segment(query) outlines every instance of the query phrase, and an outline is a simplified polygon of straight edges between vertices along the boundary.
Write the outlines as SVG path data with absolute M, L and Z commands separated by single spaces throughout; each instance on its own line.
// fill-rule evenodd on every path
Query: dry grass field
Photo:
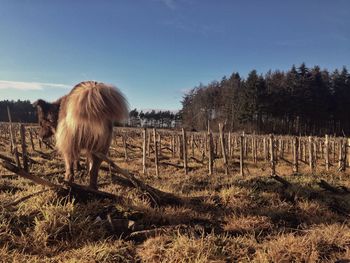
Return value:
M 110 151 L 109 156 L 116 164 L 134 174 L 145 183 L 165 192 L 173 193 L 184 201 L 179 204 L 154 206 L 147 195 L 134 188 L 124 186 L 116 179 L 116 175 L 104 164 L 99 176 L 99 190 L 121 196 L 127 202 L 118 202 L 108 199 L 64 197 L 57 192 L 36 184 L 13 173 L 0 166 L 0 261 L 5 262 L 337 262 L 350 262 L 350 180 L 348 171 L 338 172 L 335 164 L 328 173 L 319 165 L 316 173 L 310 174 L 307 164 L 300 162 L 300 174 L 293 175 L 290 163 L 280 160 L 277 164 L 277 174 L 290 183 L 284 184 L 270 177 L 270 163 L 259 157 L 256 164 L 248 156 L 245 162 L 246 168 L 244 177 L 240 176 L 237 148 L 233 158 L 229 158 L 229 174 L 225 175 L 221 158 L 215 159 L 214 174 L 209 176 L 206 157 L 202 163 L 190 158 L 188 162 L 189 171 L 186 176 L 181 168 L 182 160 L 172 156 L 169 137 L 162 138 L 162 150 L 160 154 L 159 175 L 155 176 L 154 159 L 152 151 L 147 159 L 147 174 L 142 174 L 142 136 L 140 131 L 128 133 L 128 157 L 126 161 L 122 138 L 117 134 Z M 34 136 L 35 150 L 31 149 L 27 135 L 28 154 L 32 160 L 29 172 L 58 184 L 62 183 L 64 172 L 63 162 L 54 150 L 45 147 L 39 148 L 38 141 Z M 0 153 L 11 158 L 10 140 L 3 134 L 0 139 Z M 83 170 L 75 176 L 75 183 L 88 185 L 88 181 L 83 164 Z M 319 183 L 322 178 L 338 191 L 325 190 Z

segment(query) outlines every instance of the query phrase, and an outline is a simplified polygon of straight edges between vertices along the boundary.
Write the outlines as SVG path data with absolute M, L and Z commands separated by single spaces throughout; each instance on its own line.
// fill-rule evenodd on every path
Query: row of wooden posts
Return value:
M 131 147 L 142 149 L 142 172 L 145 174 L 148 168 L 147 159 L 151 157 L 152 152 L 154 155 L 154 163 L 156 176 L 159 176 L 159 167 L 160 163 L 159 159 L 165 149 L 171 152 L 173 158 L 176 157 L 182 160 L 184 173 L 187 175 L 189 170 L 188 161 L 191 159 L 197 162 L 208 166 L 208 175 L 214 174 L 214 164 L 215 160 L 222 159 L 223 167 L 226 174 L 232 173 L 232 169 L 236 163 L 235 160 L 239 160 L 239 175 L 244 176 L 246 168 L 246 162 L 250 156 L 254 164 L 259 161 L 270 162 L 270 171 L 271 175 L 276 175 L 276 166 L 279 161 L 284 161 L 292 166 L 293 173 L 297 174 L 300 170 L 300 163 L 308 164 L 310 172 L 315 173 L 317 166 L 324 166 L 325 171 L 329 171 L 331 166 L 337 165 L 338 171 L 345 171 L 350 163 L 350 155 L 348 151 L 350 144 L 350 139 L 330 137 L 327 134 L 324 138 L 316 137 L 282 136 L 247 135 L 228 132 L 224 133 L 221 123 L 217 134 L 210 131 L 206 133 L 196 132 L 186 132 L 184 128 L 180 131 L 152 130 L 142 129 L 142 147 L 128 143 L 128 139 L 139 136 L 139 133 L 129 129 L 121 132 L 117 129 L 116 135 L 121 134 L 122 141 L 124 146 L 125 159 L 128 159 L 128 150 Z M 28 158 L 26 140 L 26 130 L 28 133 L 32 150 L 35 150 L 34 138 L 38 139 L 40 150 L 44 142 L 40 140 L 36 131 L 32 127 L 26 128 L 21 123 L 15 132 L 12 125 L 8 125 L 6 129 L 1 129 L 2 137 L 11 144 L 11 151 L 15 158 L 16 164 L 21 168 L 20 159 L 20 155 L 22 157 L 24 170 L 28 171 Z M 20 153 L 17 146 L 15 133 L 19 133 L 22 153 Z M 287 155 L 293 157 L 292 161 L 287 161 Z M 200 158 L 196 158 L 196 149 L 200 154 Z M 191 151 L 190 158 L 188 152 L 188 148 Z M 9 119 L 12 119 L 9 112 Z
M 183 128 L 180 132 L 158 131 L 154 128 L 151 132 L 143 128 L 142 135 L 142 159 L 143 173 L 146 173 L 147 168 L 147 157 L 150 157 L 151 137 L 153 141 L 153 149 L 156 175 L 158 176 L 159 172 L 159 156 L 162 155 L 162 150 L 167 149 L 172 153 L 172 157 L 177 157 L 182 160 L 184 172 L 187 176 L 188 172 L 188 147 L 192 153 L 190 158 L 203 164 L 206 156 L 209 176 L 213 174 L 214 161 L 221 158 L 225 174 L 229 174 L 236 158 L 239 160 L 239 172 L 242 177 L 245 173 L 246 162 L 250 155 L 254 163 L 261 161 L 270 162 L 270 171 L 271 175 L 276 175 L 276 166 L 279 161 L 284 161 L 292 166 L 292 170 L 294 174 L 298 174 L 300 170 L 300 164 L 303 163 L 307 164 L 311 173 L 315 173 L 317 166 L 321 167 L 323 162 L 325 171 L 327 171 L 338 162 L 337 169 L 344 172 L 350 163 L 350 155 L 348 151 L 350 143 L 350 139 L 330 137 L 327 134 L 324 138 L 316 137 L 287 136 L 263 135 L 251 135 L 228 133 L 223 133 L 223 126 L 219 124 L 219 133 L 214 133 L 210 131 L 207 133 L 189 132 L 190 137 Z M 127 137 L 128 131 L 124 131 L 122 134 L 125 156 L 126 160 L 128 148 Z M 195 155 L 195 150 L 200 153 L 202 160 L 197 159 Z M 167 141 L 169 146 L 162 147 L 163 141 Z M 293 157 L 292 161 L 287 161 L 287 155 Z

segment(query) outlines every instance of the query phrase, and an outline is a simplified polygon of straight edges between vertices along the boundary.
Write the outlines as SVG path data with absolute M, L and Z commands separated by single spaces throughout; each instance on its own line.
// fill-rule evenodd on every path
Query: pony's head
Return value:
M 58 121 L 58 117 L 60 104 L 56 103 L 49 103 L 43 100 L 40 99 L 33 103 L 33 108 L 34 106 L 37 110 L 38 120 L 40 127 L 39 135 L 42 139 L 46 139 L 52 136 L 55 132 L 57 125 Z

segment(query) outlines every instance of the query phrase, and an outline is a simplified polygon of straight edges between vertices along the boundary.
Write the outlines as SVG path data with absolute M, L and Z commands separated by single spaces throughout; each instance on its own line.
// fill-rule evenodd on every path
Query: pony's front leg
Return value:
M 71 158 L 66 157 L 64 158 L 65 160 L 65 175 L 64 180 L 67 182 L 73 182 L 74 180 L 74 165 L 73 165 L 74 163 Z

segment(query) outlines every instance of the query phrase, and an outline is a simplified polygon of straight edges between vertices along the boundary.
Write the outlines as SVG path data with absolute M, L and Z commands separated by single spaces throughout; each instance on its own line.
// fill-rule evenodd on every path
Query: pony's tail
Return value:
M 128 104 L 122 93 L 114 86 L 92 81 L 86 81 L 78 84 L 74 87 L 68 96 L 67 107 L 67 114 L 72 114 L 73 119 L 84 121 L 99 120 L 122 121 L 128 117 L 129 108 L 128 110 Z

